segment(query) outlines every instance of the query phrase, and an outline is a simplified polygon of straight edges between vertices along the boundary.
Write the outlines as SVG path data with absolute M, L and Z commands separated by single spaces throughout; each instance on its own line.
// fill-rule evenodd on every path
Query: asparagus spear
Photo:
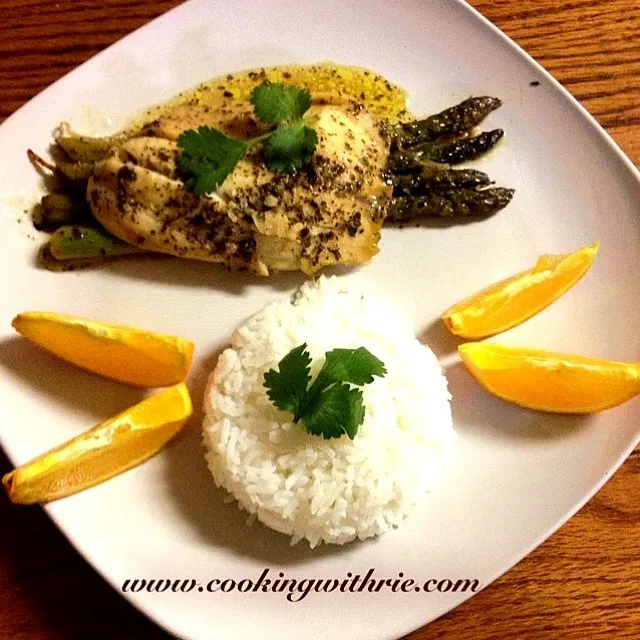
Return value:
M 393 131 L 393 143 L 396 147 L 405 148 L 424 142 L 431 142 L 446 136 L 458 136 L 465 133 L 482 122 L 487 115 L 503 104 L 499 99 L 487 96 L 481 97 L 472 97 L 459 104 L 444 110 L 423 120 L 415 121 L 400 125 Z
M 94 162 L 106 158 L 114 147 L 118 146 L 128 138 L 122 134 L 106 137 L 99 138 L 77 135 L 69 132 L 68 128 L 64 128 L 61 133 L 56 138 L 56 142 L 67 154 L 73 161 L 86 162 Z
M 391 201 L 387 214 L 386 220 L 394 222 L 406 221 L 423 217 L 485 217 L 493 214 L 507 206 L 513 197 L 514 190 L 498 187 L 479 190 L 468 188 L 461 188 L 443 192 L 433 191 L 418 197 L 409 197 L 403 196 L 395 198 Z
M 51 231 L 63 225 L 83 221 L 91 221 L 92 219 L 89 208 L 85 201 L 79 200 L 62 193 L 51 193 L 44 196 L 41 200 L 40 206 L 33 212 L 32 220 L 35 228 L 39 230 Z
M 66 178 L 72 181 L 84 180 L 88 180 L 93 173 L 95 166 L 95 162 L 89 162 L 79 161 L 75 162 L 61 161 L 54 164 L 45 160 L 30 149 L 28 149 L 27 154 L 32 163 L 51 171 L 62 173 Z
M 61 227 L 52 234 L 48 243 L 50 253 L 56 260 L 79 259 L 116 256 L 143 252 L 138 247 L 125 243 L 101 229 L 75 225 Z
M 55 168 L 64 175 L 67 179 L 72 181 L 83 180 L 88 180 L 93 174 L 95 167 L 95 162 L 85 162 L 79 161 L 77 162 L 60 162 L 56 163 Z
M 436 165 L 437 168 L 427 167 L 419 174 L 398 175 L 391 178 L 391 183 L 394 187 L 393 192 L 394 196 L 416 196 L 431 190 L 450 190 L 457 187 L 475 188 L 489 185 L 492 181 L 486 173 L 471 169 L 449 169 Z
M 51 252 L 49 243 L 47 241 L 40 249 L 38 258 L 40 265 L 50 271 L 59 272 L 68 271 L 90 267 L 105 262 L 105 258 L 101 256 L 96 258 L 76 259 L 68 258 L 70 259 L 59 260 L 54 257 Z
M 456 140 L 446 144 L 432 144 L 426 143 L 416 146 L 411 150 L 423 151 L 425 155 L 432 161 L 454 165 L 473 160 L 487 152 L 503 137 L 504 133 L 503 129 L 497 129 L 490 131 L 481 133 L 478 136 Z
M 487 132 L 484 132 L 477 136 L 444 143 L 424 143 L 409 149 L 397 151 L 390 155 L 388 163 L 389 170 L 394 173 L 416 172 L 427 161 L 450 164 L 454 165 L 473 160 L 490 150 L 504 136 L 504 132 L 501 128 Z

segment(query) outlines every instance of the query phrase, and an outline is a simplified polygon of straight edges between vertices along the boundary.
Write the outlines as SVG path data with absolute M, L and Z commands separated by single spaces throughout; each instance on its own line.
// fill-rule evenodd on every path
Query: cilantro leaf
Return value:
M 374 376 L 384 377 L 386 373 L 385 365 L 363 346 L 357 349 L 334 349 L 326 353 L 325 362 L 314 383 L 339 382 L 346 382 L 356 385 L 364 385 L 373 382 Z
M 301 118 L 311 105 L 311 95 L 308 90 L 293 86 L 289 86 L 277 83 L 264 83 L 255 87 L 251 96 L 251 100 L 256 116 L 265 123 L 277 124 L 283 122 L 297 120 Z
M 197 194 L 202 195 L 213 191 L 221 185 L 247 150 L 250 143 L 232 138 L 213 128 L 206 126 L 202 126 L 195 130 L 187 130 L 178 137 L 177 143 L 182 152 L 177 161 L 178 166 L 185 176 L 187 186 Z
M 362 392 L 358 389 L 352 389 L 346 384 L 334 384 L 325 391 L 304 413 L 302 420 L 309 433 L 316 435 L 322 435 L 324 439 L 336 438 L 346 434 L 352 441 L 364 419 L 365 412 L 362 400 Z
M 372 383 L 374 376 L 384 377 L 387 373 L 384 364 L 364 347 L 356 349 L 333 349 L 325 354 L 325 364 L 309 389 L 311 359 L 306 349 L 308 345 L 302 344 L 289 352 L 278 364 L 279 371 L 272 369 L 264 374 L 264 385 L 267 389 L 267 395 L 276 407 L 293 412 L 295 423 L 301 421 L 306 430 L 313 435 L 322 435 L 325 439 L 336 438 L 346 434 L 349 438 L 353 439 L 364 419 L 365 412 L 361 390 L 349 386 Z
M 294 124 L 278 128 L 264 141 L 263 155 L 266 165 L 271 171 L 285 173 L 301 168 L 310 161 L 316 146 L 318 138 L 315 131 L 301 121 Z
M 178 138 L 177 143 L 182 152 L 176 162 L 183 176 L 186 186 L 199 196 L 216 190 L 233 170 L 238 162 L 251 146 L 261 143 L 263 157 L 268 168 L 275 172 L 289 172 L 302 167 L 310 161 L 318 141 L 316 132 L 301 119 L 311 104 L 311 93 L 306 89 L 274 83 L 265 83 L 254 88 L 250 98 L 257 118 L 267 123 L 282 125 L 275 130 L 248 140 L 239 140 L 228 136 L 216 129 L 206 126 L 184 131 Z
M 304 343 L 289 352 L 278 364 L 278 371 L 271 369 L 264 374 L 264 385 L 267 390 L 267 396 L 278 409 L 291 411 L 294 415 L 294 422 L 298 421 L 307 396 L 307 387 L 311 378 L 310 373 L 311 358 L 306 350 L 308 346 Z

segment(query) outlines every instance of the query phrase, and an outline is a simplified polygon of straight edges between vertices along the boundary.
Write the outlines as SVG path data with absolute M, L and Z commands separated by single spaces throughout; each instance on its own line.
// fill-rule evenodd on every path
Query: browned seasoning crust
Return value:
M 265 276 L 271 271 L 300 269 L 309 275 L 328 265 L 352 265 L 367 262 L 377 253 L 384 211 L 392 193 L 382 178 L 389 145 L 374 118 L 361 105 L 352 102 L 331 106 L 326 96 L 310 110 L 318 136 L 318 146 L 310 164 L 302 170 L 289 174 L 275 174 L 266 169 L 256 151 L 241 160 L 215 195 L 199 196 L 191 193 L 178 178 L 175 161 L 179 151 L 174 141 L 184 129 L 208 124 L 236 136 L 254 136 L 263 128 L 252 118 L 247 104 L 228 100 L 223 108 L 215 110 L 197 105 L 183 105 L 148 124 L 141 135 L 127 141 L 98 166 L 88 185 L 88 199 L 95 217 L 113 234 L 142 248 L 183 257 L 222 263 L 234 270 L 249 270 Z

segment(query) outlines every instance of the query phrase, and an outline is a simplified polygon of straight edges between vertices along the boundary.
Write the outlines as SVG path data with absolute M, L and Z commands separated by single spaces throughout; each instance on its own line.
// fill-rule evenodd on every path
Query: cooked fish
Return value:
M 509 204 L 514 190 L 491 187 L 489 175 L 466 168 L 456 170 L 449 165 L 474 159 L 492 148 L 502 136 L 501 130 L 478 134 L 476 129 L 483 119 L 502 104 L 496 97 L 474 97 L 422 120 L 411 119 L 406 110 L 406 93 L 383 78 L 364 69 L 326 64 L 305 67 L 277 67 L 222 76 L 149 111 L 144 121 L 108 138 L 92 138 L 75 134 L 63 125 L 55 142 L 65 158 L 52 165 L 30 151 L 30 159 L 43 168 L 55 171 L 64 181 L 65 200 L 43 201 L 37 225 L 53 231 L 64 224 L 64 242 L 44 251 L 71 266 L 77 254 L 109 257 L 122 254 L 122 246 L 224 264 L 233 270 L 249 270 L 262 275 L 284 270 L 299 270 L 310 275 L 330 265 L 356 265 L 368 262 L 377 252 L 382 223 L 428 216 L 489 216 Z M 182 152 L 177 143 L 180 134 L 206 125 L 238 139 L 254 138 L 270 130 L 256 118 L 250 96 L 257 85 L 277 81 L 309 90 L 314 103 L 306 113 L 319 139 L 309 164 L 289 174 L 270 172 L 256 147 L 252 147 L 213 194 L 195 195 L 176 164 Z M 103 226 L 99 234 L 78 233 L 74 226 L 92 224 Z M 80 235 L 83 241 L 76 251 L 72 241 Z
M 87 196 L 94 216 L 113 235 L 143 249 L 189 258 L 223 263 L 234 270 L 248 269 L 264 276 L 272 271 L 299 270 L 311 274 L 328 265 L 354 265 L 368 262 L 377 252 L 383 218 L 392 190 L 383 177 L 388 151 L 388 144 L 375 119 L 357 104 L 313 106 L 308 112 L 318 136 L 316 151 L 309 166 L 292 174 L 277 174 L 268 170 L 255 153 L 250 153 L 240 161 L 215 194 L 199 196 L 189 191 L 178 177 L 175 163 L 179 150 L 175 141 L 182 131 L 206 124 L 233 135 L 256 135 L 259 131 L 249 112 L 242 114 L 241 109 L 208 113 L 197 107 L 184 107 L 147 127 L 144 135 L 131 138 L 119 146 L 113 154 L 98 163 L 88 184 Z

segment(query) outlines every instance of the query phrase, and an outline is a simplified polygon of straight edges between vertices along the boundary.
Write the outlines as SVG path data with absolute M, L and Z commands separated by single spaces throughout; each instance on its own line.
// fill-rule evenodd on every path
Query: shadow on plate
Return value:
M 203 261 L 184 259 L 166 255 L 149 253 L 144 255 L 123 256 L 103 262 L 68 270 L 75 273 L 83 271 L 100 270 L 107 275 L 130 280 L 137 280 L 144 283 L 186 288 L 204 288 L 221 291 L 231 296 L 242 296 L 251 288 L 268 288 L 279 293 L 294 292 L 305 282 L 315 277 L 298 271 L 277 272 L 265 277 L 246 272 L 231 272 L 222 265 Z M 358 267 L 337 266 L 323 269 L 322 274 L 328 276 L 344 276 L 356 271 Z M 34 268 L 45 269 L 39 254 L 47 239 L 43 239 L 31 256 L 31 262 Z
M 199 287 L 219 290 L 234 296 L 243 295 L 249 288 L 267 286 L 277 291 L 282 292 L 294 290 L 308 278 L 299 272 L 287 272 L 264 277 L 244 272 L 230 272 L 223 265 L 199 261 L 167 257 L 158 255 L 148 257 L 115 261 L 102 267 L 110 274 L 127 279 L 133 279 L 156 284 L 185 287 Z
M 219 290 L 235 296 L 244 295 L 249 288 L 268 287 L 277 292 L 283 293 L 294 292 L 305 282 L 314 278 L 299 271 L 281 272 L 265 277 L 245 272 L 230 272 L 223 265 L 194 260 L 183 259 L 151 254 L 150 256 L 123 259 L 109 263 L 101 267 L 111 274 L 125 278 L 183 287 L 199 287 Z M 358 267 L 337 266 L 323 269 L 322 274 L 326 276 L 345 276 L 357 271 Z
M 446 368 L 446 375 L 452 397 L 451 404 L 454 427 L 460 434 L 474 437 L 489 438 L 509 442 L 557 439 L 568 437 L 584 427 L 591 418 L 587 415 L 573 415 L 545 413 L 526 409 L 499 399 L 486 392 L 469 373 L 462 362 L 458 362 Z
M 239 509 L 236 501 L 225 502 L 230 495 L 224 490 L 217 488 L 204 458 L 205 450 L 201 437 L 202 403 L 209 375 L 215 366 L 223 346 L 202 360 L 189 382 L 194 405 L 194 415 L 180 437 L 164 451 L 165 473 L 169 498 L 183 515 L 195 533 L 208 544 L 224 548 L 239 556 L 253 558 L 274 566 L 296 564 L 304 561 L 342 552 L 362 542 L 355 542 L 345 545 L 323 545 L 312 550 L 304 540 L 292 547 L 289 537 L 272 530 L 257 521 L 250 526 L 246 523 L 250 514 Z
M 82 412 L 92 424 L 87 424 L 87 428 L 110 417 L 141 400 L 145 394 L 144 390 L 115 382 L 83 370 L 37 347 L 21 336 L 13 336 L 0 340 L 0 368 L 6 376 L 13 378 L 17 386 L 24 388 L 26 386 L 36 394 L 44 394 L 54 403 L 62 406 L 73 413 Z
M 290 272 L 276 273 L 267 278 L 244 272 L 231 272 L 222 265 L 208 262 L 184 259 L 161 254 L 148 253 L 144 255 L 123 256 L 98 263 L 75 267 L 63 271 L 76 273 L 84 271 L 101 271 L 107 275 L 154 284 L 181 287 L 199 287 L 219 290 L 233 296 L 242 296 L 248 288 L 268 286 L 277 291 L 282 292 L 298 288 L 308 277 L 300 272 Z M 40 256 L 40 252 L 46 241 L 45 236 L 30 257 L 32 266 L 37 269 L 46 269 Z
M 437 318 L 418 333 L 417 339 L 423 344 L 429 347 L 435 354 L 440 359 L 457 352 L 457 346 L 465 341 L 456 337 L 449 331 L 441 320 Z

